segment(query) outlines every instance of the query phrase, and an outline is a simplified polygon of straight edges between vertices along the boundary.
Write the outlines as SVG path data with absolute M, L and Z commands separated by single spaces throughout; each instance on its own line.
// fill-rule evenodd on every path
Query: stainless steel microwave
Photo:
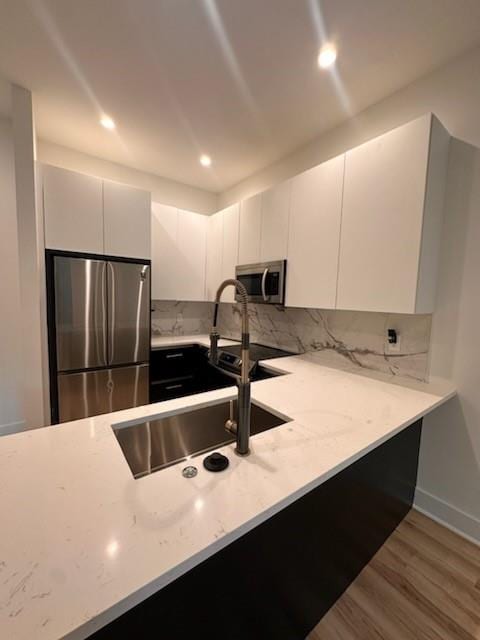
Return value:
M 249 301 L 255 303 L 262 303 L 283 305 L 285 297 L 286 269 L 286 260 L 278 260 L 269 262 L 244 265 L 240 265 L 236 267 L 236 279 L 240 281 L 245 287 L 247 291 Z M 239 300 L 238 293 L 235 298 Z

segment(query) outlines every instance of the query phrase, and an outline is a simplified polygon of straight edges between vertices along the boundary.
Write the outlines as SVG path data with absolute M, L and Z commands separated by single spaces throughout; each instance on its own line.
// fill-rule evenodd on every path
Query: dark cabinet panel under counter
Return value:
M 207 347 L 197 344 L 174 347 L 164 347 L 151 350 L 150 362 L 150 402 L 154 403 L 236 385 L 235 379 L 209 363 Z M 275 348 L 252 344 L 250 348 L 251 364 L 250 378 L 252 382 L 277 376 L 282 374 L 262 365 L 257 361 L 293 355 Z M 221 348 L 221 352 L 227 357 L 232 357 L 232 362 L 238 360 L 240 352 L 240 345 L 233 345 Z M 232 365 L 230 373 L 238 373 L 237 369 Z
M 234 380 L 218 371 L 208 363 L 207 349 L 199 345 L 189 345 L 186 346 L 151 350 L 151 357 L 150 398 L 151 402 L 158 402 L 193 394 L 234 385 Z
M 419 420 L 254 528 L 157 592 L 107 626 L 90 636 L 90 640 L 148 640 L 160 629 L 161 637 L 186 640 L 207 629 L 210 640 L 303 640 L 352 582 L 406 515 L 412 506 L 416 483 L 422 420 Z

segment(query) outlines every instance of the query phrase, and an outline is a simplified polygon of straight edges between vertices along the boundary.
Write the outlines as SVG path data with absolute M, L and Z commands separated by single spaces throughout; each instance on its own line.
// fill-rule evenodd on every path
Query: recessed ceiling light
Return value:
M 211 166 L 212 162 L 211 157 L 205 154 L 202 154 L 199 159 L 200 164 L 205 167 L 207 167 Z
M 115 123 L 111 118 L 107 116 L 103 116 L 100 121 L 100 124 L 105 128 L 109 130 L 111 130 L 115 129 Z
M 331 44 L 328 44 L 323 46 L 319 53 L 318 58 L 318 63 L 319 67 L 325 69 L 331 66 L 335 61 L 337 56 L 337 52 L 335 46 Z

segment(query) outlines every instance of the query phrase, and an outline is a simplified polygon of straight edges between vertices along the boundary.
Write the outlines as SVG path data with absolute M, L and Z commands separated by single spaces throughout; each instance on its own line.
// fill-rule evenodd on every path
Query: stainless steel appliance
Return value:
M 149 403 L 150 311 L 150 262 L 96 258 L 48 251 L 47 256 L 47 284 L 52 422 L 63 422 Z
M 250 374 L 251 381 L 262 379 L 262 371 L 266 371 L 257 363 L 264 360 L 292 356 L 297 354 L 290 352 L 267 346 L 256 343 L 250 343 L 250 356 L 249 360 Z M 241 354 L 241 345 L 232 345 L 219 348 L 218 361 L 221 367 L 239 375 L 241 368 L 242 361 Z M 257 377 L 259 372 L 261 377 Z
M 286 269 L 286 260 L 279 260 L 268 262 L 236 266 L 236 278 L 246 289 L 249 302 L 258 303 L 265 303 L 283 305 L 285 297 Z M 241 301 L 237 291 L 236 296 L 236 300 Z

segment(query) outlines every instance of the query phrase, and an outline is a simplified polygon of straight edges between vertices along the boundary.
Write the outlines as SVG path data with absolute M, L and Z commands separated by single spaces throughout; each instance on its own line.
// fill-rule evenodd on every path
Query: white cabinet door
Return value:
M 239 204 L 235 204 L 221 211 L 223 218 L 223 232 L 222 255 L 222 280 L 235 278 L 235 269 L 238 263 L 239 227 Z M 235 289 L 229 286 L 224 292 L 222 296 L 222 301 L 231 302 L 235 302 Z
M 347 152 L 346 157 L 337 299 L 337 307 L 343 309 L 408 313 L 433 311 L 435 274 L 443 207 L 443 188 L 448 148 L 448 133 L 429 114 Z M 433 247 L 427 251 L 421 248 L 423 231 L 425 244 Z M 417 288 L 423 291 L 421 300 L 417 300 Z M 431 131 L 436 137 L 431 145 Z M 424 282 L 429 283 L 425 292 Z
M 179 259 L 177 267 L 177 276 L 178 300 L 205 301 L 206 246 L 208 217 L 203 215 L 183 210 L 178 210 L 178 228 L 177 239 Z
M 55 167 L 46 164 L 43 168 L 45 243 L 46 248 L 98 254 L 102 254 L 104 249 L 102 186 L 102 180 L 97 178 Z
M 262 262 L 266 261 L 283 259 L 287 256 L 289 219 L 291 184 L 291 180 L 288 180 L 262 193 L 262 217 L 261 238 L 260 259 Z
M 342 200 L 342 192 L 344 168 L 344 154 L 295 177 L 292 182 L 287 272 L 286 305 L 296 307 L 324 308 L 335 309 Z
M 153 202 L 152 207 L 152 224 L 151 228 L 152 234 L 151 252 L 152 266 L 152 300 L 178 300 L 180 286 L 177 268 L 179 261 L 179 253 L 177 241 L 178 223 L 178 210 L 173 207 Z
M 104 180 L 104 218 L 105 254 L 110 255 L 146 259 L 150 258 L 151 242 L 151 198 L 150 193 L 125 185 Z
M 206 271 L 206 299 L 210 301 L 215 300 L 215 296 L 218 288 L 222 281 L 222 261 L 223 239 L 223 215 L 219 212 L 207 218 L 207 248 Z
M 256 263 L 260 262 L 261 226 L 262 228 L 262 194 L 258 194 L 240 202 L 240 209 L 239 239 L 238 262 L 240 265 Z

